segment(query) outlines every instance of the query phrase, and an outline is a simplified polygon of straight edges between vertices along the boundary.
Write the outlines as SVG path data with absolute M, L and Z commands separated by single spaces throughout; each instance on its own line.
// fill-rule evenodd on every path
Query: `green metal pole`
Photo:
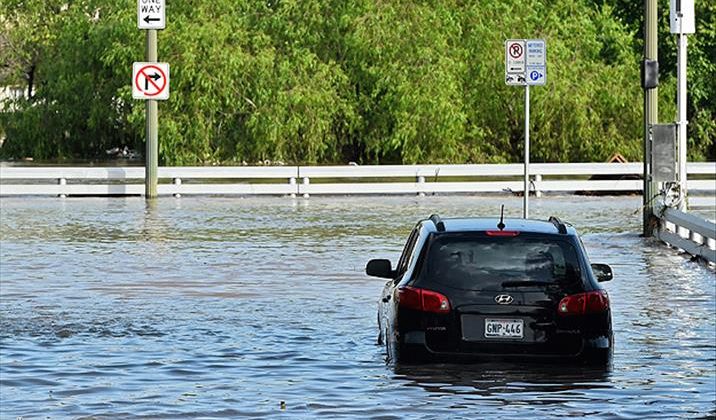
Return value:
M 650 125 L 658 123 L 658 87 L 644 90 L 644 117 L 643 158 L 644 164 L 643 183 L 643 232 L 644 236 L 652 236 L 654 225 L 653 223 L 654 215 L 653 197 L 658 191 L 657 183 L 653 182 L 652 175 Z M 657 47 L 657 0 L 645 0 L 645 25 L 644 60 L 658 60 Z
M 155 100 L 146 100 L 146 141 L 145 164 L 145 199 L 152 199 L 157 197 L 158 171 L 158 102 Z M 157 62 L 157 30 L 146 30 L 146 62 Z

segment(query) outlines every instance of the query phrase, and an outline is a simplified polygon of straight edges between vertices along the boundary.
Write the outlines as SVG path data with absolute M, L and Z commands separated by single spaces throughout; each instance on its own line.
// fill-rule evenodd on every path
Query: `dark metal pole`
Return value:
M 643 232 L 644 236 L 651 236 L 653 233 L 653 226 L 654 210 L 653 201 L 654 195 L 658 193 L 657 185 L 652 179 L 651 145 L 650 132 L 650 125 L 658 123 L 658 86 L 650 89 L 645 88 L 644 93 L 644 122 L 643 155 L 644 166 L 643 181 Z M 657 0 L 645 0 L 645 21 L 644 32 L 645 36 L 644 45 L 644 60 L 658 60 L 657 47 Z

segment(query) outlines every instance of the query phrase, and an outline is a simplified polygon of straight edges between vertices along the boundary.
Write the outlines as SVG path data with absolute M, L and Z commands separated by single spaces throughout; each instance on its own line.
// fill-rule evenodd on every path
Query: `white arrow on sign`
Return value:
M 137 0 L 137 9 L 138 29 L 156 29 L 158 30 L 165 29 L 166 24 L 165 11 L 165 0 Z

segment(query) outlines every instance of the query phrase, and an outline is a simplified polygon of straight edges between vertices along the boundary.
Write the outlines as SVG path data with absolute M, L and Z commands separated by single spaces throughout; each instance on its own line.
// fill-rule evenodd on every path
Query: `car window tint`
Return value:
M 402 254 L 400 258 L 396 269 L 398 276 L 404 274 L 408 267 L 410 259 L 412 253 L 418 238 L 418 230 L 416 229 L 411 232 L 411 233 L 407 241 Z
M 432 281 L 457 288 L 471 290 L 503 290 L 502 282 L 534 281 L 563 284 L 573 284 L 580 279 L 579 266 L 576 251 L 572 245 L 566 241 L 543 238 L 517 237 L 513 238 L 463 237 L 444 237 L 436 240 L 431 244 L 426 265 L 423 272 Z

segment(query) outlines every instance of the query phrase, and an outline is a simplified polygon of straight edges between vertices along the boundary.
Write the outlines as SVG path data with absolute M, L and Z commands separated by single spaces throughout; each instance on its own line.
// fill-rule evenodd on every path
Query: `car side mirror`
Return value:
M 609 265 L 605 264 L 593 263 L 591 266 L 593 272 L 598 282 L 604 282 L 609 281 L 613 279 L 613 271 Z
M 395 275 L 395 271 L 391 269 L 391 264 L 390 260 L 384 259 L 373 259 L 368 262 L 366 266 L 366 274 L 370 276 L 385 278 L 393 278 Z

